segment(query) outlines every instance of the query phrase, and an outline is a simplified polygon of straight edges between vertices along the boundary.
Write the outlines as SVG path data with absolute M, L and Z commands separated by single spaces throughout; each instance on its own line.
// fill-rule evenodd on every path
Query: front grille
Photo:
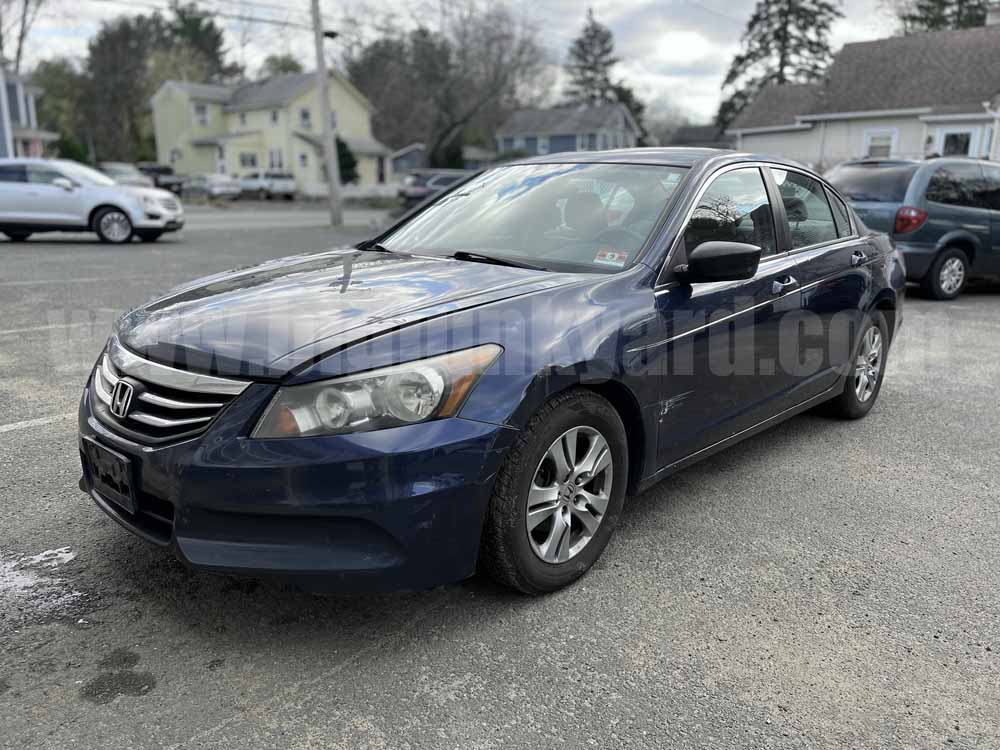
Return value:
M 160 201 L 162 206 L 168 211 L 177 213 L 180 209 L 180 205 L 176 199 L 170 198 L 165 198 Z
M 202 433 L 221 411 L 249 384 L 243 381 L 230 380 L 173 369 L 140 358 L 125 349 L 114 339 L 95 369 L 92 379 L 92 402 L 95 414 L 104 424 L 134 441 L 146 444 L 162 444 L 192 437 Z M 117 417 L 112 410 L 115 388 L 122 379 L 132 387 L 132 399 L 124 417 Z

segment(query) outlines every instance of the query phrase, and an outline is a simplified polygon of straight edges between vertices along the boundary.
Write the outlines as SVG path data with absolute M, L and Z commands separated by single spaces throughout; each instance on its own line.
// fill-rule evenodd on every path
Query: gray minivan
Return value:
M 908 280 L 920 282 L 928 294 L 938 299 L 953 299 L 960 294 L 971 277 L 1000 276 L 1000 163 L 963 158 L 935 158 L 924 161 L 896 160 L 869 160 L 846 162 L 832 169 L 825 177 L 850 201 L 861 219 L 870 228 L 888 233 L 906 260 Z

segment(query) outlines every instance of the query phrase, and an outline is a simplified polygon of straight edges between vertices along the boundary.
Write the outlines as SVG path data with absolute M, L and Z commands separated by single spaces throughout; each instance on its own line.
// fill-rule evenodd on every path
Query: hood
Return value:
M 137 354 L 173 366 L 215 374 L 276 380 L 297 367 L 359 340 L 445 314 L 515 296 L 551 289 L 582 278 L 576 275 L 396 253 L 348 249 L 282 259 L 248 269 L 215 275 L 176 289 L 169 294 L 123 316 L 115 327 L 120 342 Z
M 145 197 L 149 197 L 158 200 L 169 199 L 176 200 L 175 194 L 163 189 L 152 187 L 147 187 L 131 185 L 119 185 L 119 187 L 129 194 L 140 198 Z

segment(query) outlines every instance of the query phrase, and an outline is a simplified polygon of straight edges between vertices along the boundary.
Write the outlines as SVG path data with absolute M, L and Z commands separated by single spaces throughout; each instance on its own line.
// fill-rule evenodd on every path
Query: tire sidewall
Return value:
M 516 497 L 503 499 L 512 506 L 505 515 L 505 546 L 511 553 L 514 565 L 527 590 L 542 592 L 556 590 L 574 581 L 589 569 L 602 553 L 617 525 L 623 507 L 628 476 L 628 452 L 625 431 L 618 413 L 604 399 L 583 397 L 563 403 L 529 435 L 512 484 Z M 547 563 L 537 557 L 530 544 L 525 521 L 528 493 L 536 470 L 549 446 L 568 430 L 582 425 L 596 428 L 607 440 L 612 453 L 613 479 L 611 497 L 606 514 L 593 538 L 575 557 L 563 563 L 555 564 Z
M 127 213 L 123 210 L 115 208 L 102 209 L 95 217 L 94 222 L 94 230 L 101 241 L 110 244 L 126 244 L 132 240 L 135 233 L 135 230 L 131 220 Z M 119 213 L 124 216 L 130 227 L 130 231 L 127 237 L 121 240 L 112 239 L 105 235 L 101 227 L 102 220 L 110 213 Z
M 969 259 L 962 250 L 952 247 L 947 247 L 939 254 L 931 268 L 928 277 L 928 289 L 934 298 L 940 300 L 951 300 L 957 298 L 965 289 L 968 283 L 970 268 Z M 940 284 L 940 273 L 945 263 L 952 258 L 959 258 L 963 264 L 965 272 L 963 282 L 960 288 L 953 293 L 948 293 L 943 290 Z

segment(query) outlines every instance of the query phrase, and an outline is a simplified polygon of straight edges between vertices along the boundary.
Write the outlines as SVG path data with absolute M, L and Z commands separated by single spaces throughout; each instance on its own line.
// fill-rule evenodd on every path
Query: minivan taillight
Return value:
M 903 206 L 897 212 L 895 218 L 894 232 L 898 234 L 914 232 L 924 224 L 928 217 L 928 213 L 921 209 L 907 206 Z

